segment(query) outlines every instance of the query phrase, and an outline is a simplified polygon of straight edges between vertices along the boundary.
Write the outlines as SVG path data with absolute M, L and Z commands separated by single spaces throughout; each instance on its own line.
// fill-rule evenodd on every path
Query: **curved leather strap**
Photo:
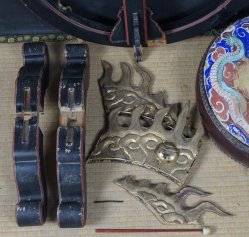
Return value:
M 58 222 L 60 227 L 65 228 L 81 227 L 84 226 L 86 217 L 86 189 L 85 185 L 86 181 L 85 172 L 85 159 L 84 155 L 85 143 L 85 118 L 86 96 L 89 78 L 88 49 L 87 45 L 67 45 L 65 52 L 65 66 L 62 72 L 59 87 L 60 126 L 57 132 L 57 175 L 59 190 L 59 197 L 60 201 L 57 213 Z
M 47 46 L 42 43 L 31 43 L 23 45 L 24 65 L 20 70 L 16 83 L 16 111 L 17 115 L 14 129 L 13 152 L 14 168 L 19 200 L 16 209 L 16 215 L 18 226 L 27 226 L 40 225 L 44 223 L 46 217 L 47 207 L 47 196 L 45 174 L 43 154 L 43 136 L 39 126 L 39 113 L 43 111 L 45 90 L 48 85 L 48 57 Z

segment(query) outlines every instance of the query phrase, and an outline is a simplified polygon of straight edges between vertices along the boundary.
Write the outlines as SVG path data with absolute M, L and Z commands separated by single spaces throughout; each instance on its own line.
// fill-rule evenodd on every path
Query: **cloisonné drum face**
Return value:
M 205 124 L 206 128 L 209 132 L 220 145 L 223 148 L 230 154 L 244 164 L 249 165 L 249 81 L 249 17 L 236 22 L 230 26 L 217 37 L 211 45 L 208 50 L 202 61 L 199 72 L 199 77 L 197 80 L 197 93 L 199 108 Z

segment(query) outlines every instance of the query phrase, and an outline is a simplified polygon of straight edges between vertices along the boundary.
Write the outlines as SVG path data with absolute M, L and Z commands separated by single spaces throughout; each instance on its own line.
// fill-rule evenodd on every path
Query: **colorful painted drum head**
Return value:
M 197 95 L 198 107 L 202 117 L 205 126 L 208 132 L 223 149 L 236 160 L 245 165 L 249 166 L 249 17 L 236 22 L 230 26 L 221 34 L 216 38 L 208 49 L 201 63 L 198 74 L 196 91 Z

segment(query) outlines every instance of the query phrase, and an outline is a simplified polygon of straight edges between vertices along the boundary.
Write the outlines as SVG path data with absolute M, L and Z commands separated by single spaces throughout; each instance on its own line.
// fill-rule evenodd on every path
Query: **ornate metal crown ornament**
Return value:
M 192 187 L 184 187 L 177 192 L 170 192 L 167 187 L 167 183 L 152 183 L 148 180 L 136 180 L 134 176 L 126 176 L 113 182 L 119 186 L 123 188 L 130 194 L 136 198 L 144 204 L 157 218 L 162 224 L 201 224 L 201 216 L 206 212 L 212 212 L 218 215 L 225 216 L 231 215 L 224 211 L 213 203 L 206 201 L 200 202 L 193 206 L 186 205 L 186 200 L 188 196 L 193 195 L 201 196 L 201 197 L 210 195 L 211 194 Z
M 151 169 L 167 177 L 181 186 L 185 181 L 192 165 L 198 154 L 198 150 L 200 146 L 200 140 L 204 133 L 204 130 L 198 117 L 195 130 L 190 129 L 191 121 L 188 119 L 189 115 L 190 104 L 188 102 L 182 109 L 176 104 L 166 105 L 163 93 L 155 95 L 150 94 L 151 79 L 150 75 L 139 65 L 135 65 L 135 69 L 141 76 L 143 80 L 140 86 L 136 87 L 132 85 L 131 68 L 128 64 L 122 63 L 121 68 L 123 73 L 121 78 L 118 82 L 114 82 L 111 78 L 113 69 L 111 65 L 104 61 L 103 64 L 104 73 L 99 82 L 102 92 L 106 112 L 108 115 L 108 120 L 109 126 L 107 132 L 101 136 L 94 150 L 88 160 L 88 163 L 105 161 L 129 163 Z

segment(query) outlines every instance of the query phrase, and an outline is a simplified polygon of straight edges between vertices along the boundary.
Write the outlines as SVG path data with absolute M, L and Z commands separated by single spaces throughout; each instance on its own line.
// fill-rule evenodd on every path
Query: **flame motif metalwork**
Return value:
M 131 68 L 126 64 L 121 64 L 123 74 L 120 81 L 115 82 L 111 79 L 112 71 L 111 65 L 107 62 L 103 62 L 104 73 L 100 81 L 105 107 L 108 117 L 109 127 L 106 133 L 101 136 L 94 150 L 88 160 L 89 163 L 105 161 L 129 163 L 151 169 L 165 176 L 180 185 L 184 184 L 191 167 L 197 156 L 200 145 L 200 140 L 204 133 L 203 127 L 198 116 L 195 130 L 192 132 L 185 127 L 189 127 L 189 113 L 190 105 L 188 102 L 181 111 L 177 104 L 167 105 L 161 93 L 154 96 L 150 93 L 151 79 L 148 73 L 138 65 L 134 66 L 143 79 L 140 87 L 135 87 L 131 85 Z
M 122 108 L 126 111 L 129 111 L 141 105 L 146 105 L 154 109 L 159 109 L 165 107 L 165 92 L 160 92 L 156 94 L 151 94 L 151 84 L 152 80 L 150 74 L 143 69 L 140 64 L 135 64 L 135 69 L 138 74 L 142 77 L 142 81 L 139 87 L 134 86 L 132 82 L 132 69 L 130 65 L 126 63 L 119 63 L 122 71 L 122 75 L 119 81 L 116 82 L 112 80 L 113 68 L 111 64 L 106 61 L 102 61 L 103 73 L 102 77 L 99 79 L 99 83 L 101 90 L 106 112 L 108 113 L 112 110 L 116 108 Z
M 215 205 L 215 204 L 211 202 L 205 201 L 200 202 L 193 206 L 186 206 L 186 199 L 191 195 L 195 195 L 203 197 L 211 194 L 189 186 L 181 188 L 178 192 L 170 192 L 167 187 L 167 183 L 152 183 L 148 180 L 136 180 L 134 176 L 126 176 L 113 182 L 123 188 L 130 194 L 136 198 L 144 204 L 157 218 L 162 224 L 201 224 L 201 218 L 204 213 L 208 212 L 212 212 L 218 215 L 223 216 L 227 216 L 231 215 Z

